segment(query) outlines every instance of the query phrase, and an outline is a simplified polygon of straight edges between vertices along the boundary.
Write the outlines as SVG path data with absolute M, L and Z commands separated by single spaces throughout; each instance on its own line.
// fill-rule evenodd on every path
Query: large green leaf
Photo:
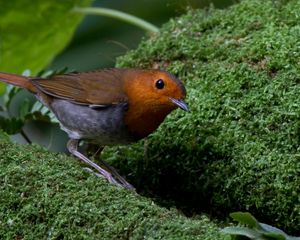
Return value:
M 229 234 L 236 236 L 234 239 L 246 239 L 241 236 L 247 237 L 247 239 L 260 240 L 300 240 L 300 237 L 296 237 L 287 235 L 286 233 L 279 229 L 270 225 L 263 223 L 258 222 L 255 218 L 254 216 L 247 212 L 235 212 L 230 214 L 231 217 L 235 220 L 239 222 L 242 226 L 231 227 L 227 227 L 221 230 L 221 232 Z
M 91 0 L 37 0 L 33 1 L 25 0 L 0 0 L 0 71 L 4 71 L 17 73 L 21 73 L 26 69 L 30 69 L 33 75 L 46 67 L 57 54 L 67 45 L 83 16 L 82 14 L 75 13 L 72 9 L 77 6 L 82 7 L 90 5 Z
M 0 87 L 0 96 L 4 94 L 5 92 L 5 84 L 2 84 L 1 82 Z M 0 111 L 1 111 L 1 110 L 0 109 Z

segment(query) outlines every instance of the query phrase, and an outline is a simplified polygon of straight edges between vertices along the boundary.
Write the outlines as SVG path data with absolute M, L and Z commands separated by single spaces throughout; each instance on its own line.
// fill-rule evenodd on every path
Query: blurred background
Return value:
M 113 18 L 95 15 L 86 15 L 77 28 L 71 40 L 63 50 L 57 50 L 59 53 L 45 70 L 59 70 L 65 68 L 70 70 L 83 71 L 110 67 L 114 67 L 116 58 L 130 50 L 136 48 L 142 39 L 147 37 L 148 33 L 144 30 L 119 20 Z M 127 13 L 140 18 L 160 28 L 162 24 L 166 23 L 169 19 L 182 15 L 189 9 L 206 8 L 212 5 L 217 8 L 224 8 L 229 6 L 238 0 L 179 0 L 175 1 L 169 0 L 142 0 L 138 1 L 134 0 L 94 0 L 91 7 L 98 7 L 114 9 Z M 51 124 L 46 121 L 34 120 L 26 121 L 21 135 L 20 133 L 12 135 L 12 139 L 20 143 L 37 143 L 44 146 L 53 151 L 66 151 L 65 144 L 67 137 L 65 133 L 59 129 L 58 124 Z M 17 17 L 23 18 L 28 21 L 28 26 L 34 27 L 38 20 L 30 16 L 26 16 L 26 11 L 21 11 L 28 5 L 29 1 L 25 0 L 13 1 L 0 0 L 0 12 L 2 16 L 8 16 L 9 14 L 6 9 L 15 10 L 13 17 L 12 22 L 17 21 Z M 32 95 L 25 91 L 20 91 L 12 97 L 8 110 L 9 112 L 9 117 L 18 117 L 25 99 L 32 105 L 35 99 Z M 2 30 L 0 24 L 0 55 L 2 47 L 1 39 L 6 40 L 9 36 Z M 17 70 L 5 68 L 0 70 L 18 73 L 27 69 L 20 68 L 20 64 L 16 64 Z M 20 27 L 17 31 L 22 30 L 28 35 L 28 38 L 24 37 L 25 42 L 31 35 Z M 55 10 L 52 12 L 46 11 L 50 18 L 54 14 Z M 8 31 L 14 33 L 13 23 Z M 39 17 L 44 20 L 48 17 L 38 15 L 33 17 Z M 65 0 L 70 4 L 74 4 L 75 0 Z M 2 111 L 1 115 L 7 116 L 6 112 Z M 34 45 L 34 38 L 32 38 L 30 43 Z M 19 8 L 17 13 L 15 6 Z M 36 57 L 41 54 L 38 51 Z M 17 61 L 13 55 L 9 59 L 13 58 Z M 47 42 L 47 35 L 44 36 Z
M 71 43 L 54 61 L 49 68 L 56 69 L 66 67 L 80 71 L 98 68 L 114 67 L 116 57 L 125 54 L 128 50 L 136 48 L 142 38 L 147 35 L 145 31 L 127 23 L 107 17 L 88 15 L 80 25 Z M 205 8 L 213 5 L 217 8 L 224 8 L 234 3 L 234 0 L 179 0 L 175 1 L 169 0 L 142 0 L 138 1 L 134 0 L 94 0 L 92 6 L 97 7 L 109 8 L 121 11 L 138 17 L 159 27 L 170 19 L 185 13 L 188 9 Z

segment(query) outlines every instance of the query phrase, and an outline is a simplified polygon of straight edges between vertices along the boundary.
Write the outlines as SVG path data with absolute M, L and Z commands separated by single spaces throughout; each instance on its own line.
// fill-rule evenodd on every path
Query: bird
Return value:
M 188 104 L 184 101 L 186 97 L 186 89 L 182 81 L 172 74 L 166 71 L 157 69 L 115 68 L 104 69 L 82 72 L 73 72 L 55 75 L 48 78 L 30 77 L 0 71 L 0 81 L 28 90 L 43 104 L 51 110 L 59 121 L 60 128 L 68 134 L 67 148 L 70 153 L 92 167 L 97 174 L 111 183 L 124 188 L 135 190 L 133 186 L 124 179 L 116 170 L 103 160 L 100 160 L 104 166 L 99 166 L 78 150 L 79 143 L 83 141 L 96 144 L 102 147 L 129 144 L 136 142 L 146 137 L 158 128 L 168 114 L 177 108 L 188 111 Z

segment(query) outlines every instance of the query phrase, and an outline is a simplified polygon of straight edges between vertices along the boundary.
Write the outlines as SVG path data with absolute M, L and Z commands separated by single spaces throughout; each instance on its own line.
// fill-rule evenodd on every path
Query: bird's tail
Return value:
M 36 87 L 32 84 L 31 79 L 30 77 L 27 77 L 19 75 L 8 73 L 0 72 L 0 81 L 4 82 L 5 83 L 11 84 L 19 87 L 22 88 L 26 89 L 34 93 L 36 93 L 37 92 Z

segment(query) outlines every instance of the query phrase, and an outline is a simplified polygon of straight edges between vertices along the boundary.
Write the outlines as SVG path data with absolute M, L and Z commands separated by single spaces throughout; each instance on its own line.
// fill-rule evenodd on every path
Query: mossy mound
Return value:
M 247 0 L 235 5 L 225 10 L 194 10 L 179 18 L 172 20 L 161 28 L 161 34 L 142 42 L 137 50 L 130 52 L 118 60 L 118 67 L 158 67 L 166 69 L 175 74 L 186 83 L 190 113 L 185 113 L 179 110 L 171 114 L 160 128 L 145 141 L 130 148 L 126 147 L 107 149 L 105 157 L 130 177 L 133 184 L 148 195 L 159 196 L 160 200 L 179 206 L 190 213 L 205 212 L 224 217 L 230 212 L 237 210 L 248 210 L 262 221 L 284 229 L 291 233 L 299 232 L 300 220 L 300 69 L 300 2 L 296 0 L 287 1 L 255 0 Z
M 217 226 L 204 216 L 193 219 L 188 219 L 174 210 L 168 210 L 157 206 L 151 201 L 129 191 L 110 185 L 105 181 L 89 173 L 85 172 L 77 161 L 64 155 L 52 154 L 37 146 L 22 146 L 11 143 L 0 133 L 0 239 L 201 239 L 220 240 L 230 236 L 221 235 Z

